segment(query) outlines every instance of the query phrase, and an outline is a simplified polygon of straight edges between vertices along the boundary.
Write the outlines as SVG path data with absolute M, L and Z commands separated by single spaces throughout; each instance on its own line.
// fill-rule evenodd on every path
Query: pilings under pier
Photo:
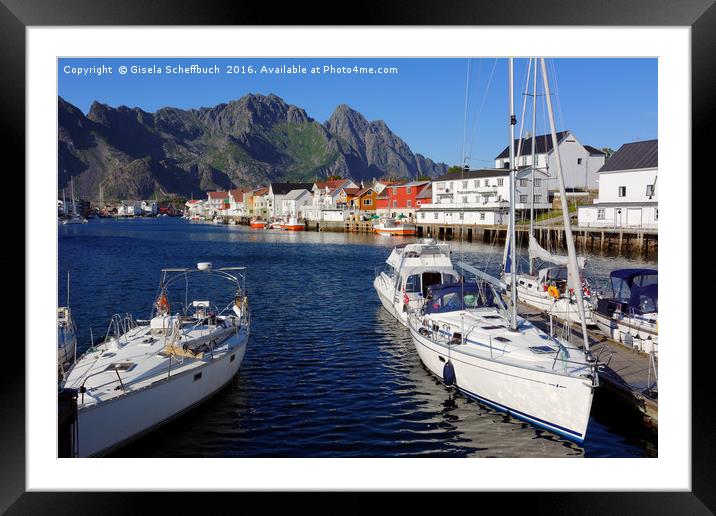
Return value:
M 638 253 L 648 255 L 658 253 L 658 230 L 654 229 L 625 227 L 615 228 L 584 227 L 573 226 L 572 233 L 578 250 L 603 251 L 615 252 L 619 254 Z M 418 236 L 449 240 L 462 240 L 470 242 L 476 240 L 486 242 L 503 242 L 507 234 L 507 226 L 424 224 L 417 224 Z M 538 226 L 534 228 L 535 239 L 544 247 L 550 249 L 563 249 L 565 245 L 565 230 L 563 226 Z M 527 244 L 528 225 L 520 225 L 515 228 L 519 241 Z

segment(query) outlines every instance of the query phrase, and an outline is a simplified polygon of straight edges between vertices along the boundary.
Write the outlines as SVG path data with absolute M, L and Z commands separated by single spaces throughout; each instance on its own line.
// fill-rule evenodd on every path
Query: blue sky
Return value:
M 152 112 L 167 105 L 184 109 L 212 106 L 238 98 L 248 93 L 276 94 L 289 103 L 305 109 L 309 116 L 321 122 L 327 120 L 337 105 L 346 103 L 371 120 L 382 120 L 416 152 L 451 165 L 460 163 L 464 139 L 472 167 L 491 166 L 494 158 L 507 144 L 507 59 L 469 59 L 469 84 L 467 59 L 402 59 L 396 58 L 374 59 L 212 59 L 110 59 L 83 58 L 58 60 L 58 94 L 86 113 L 94 100 L 116 107 L 124 105 Z M 554 106 L 558 130 L 569 129 L 585 144 L 616 149 L 627 142 L 657 138 L 657 59 L 560 58 L 548 61 Z M 398 67 L 398 74 L 367 75 L 345 74 L 226 74 L 226 66 L 253 66 L 256 71 L 263 65 L 274 67 L 281 64 L 311 67 L 335 66 Z M 188 67 L 193 64 L 207 67 L 216 64 L 221 73 L 210 75 L 184 74 L 119 74 L 118 67 L 182 65 Z M 518 58 L 515 62 L 515 110 L 519 122 L 528 60 Z M 89 68 L 111 66 L 114 73 L 78 75 L 64 72 L 65 66 Z M 547 128 L 543 100 L 540 96 L 537 126 L 540 133 Z M 468 94 L 467 125 L 465 121 L 466 89 Z

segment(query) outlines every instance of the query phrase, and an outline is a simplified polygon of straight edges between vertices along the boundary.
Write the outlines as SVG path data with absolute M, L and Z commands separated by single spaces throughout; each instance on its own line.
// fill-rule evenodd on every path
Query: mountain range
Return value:
M 105 199 L 161 198 L 172 195 L 201 196 L 204 191 L 242 186 L 256 186 L 273 181 L 310 181 L 334 175 L 360 180 L 391 176 L 405 178 L 442 175 L 449 167 L 417 154 L 382 121 L 368 121 L 363 115 L 344 104 L 338 106 L 325 124 L 309 117 L 303 109 L 288 104 L 276 95 L 249 94 L 239 99 L 213 107 L 185 110 L 167 107 L 152 113 L 124 106 L 114 108 L 98 102 L 93 103 L 87 115 L 61 97 L 58 98 L 58 189 L 67 188 L 72 176 L 76 195 L 83 198 L 98 198 L 100 184 Z

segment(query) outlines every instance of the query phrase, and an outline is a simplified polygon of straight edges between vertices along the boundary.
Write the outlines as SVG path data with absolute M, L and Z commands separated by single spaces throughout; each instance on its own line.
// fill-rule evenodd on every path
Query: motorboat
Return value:
M 606 290 L 599 295 L 595 312 L 594 319 L 601 332 L 610 338 L 646 353 L 658 353 L 658 271 L 654 269 L 619 269 L 611 272 Z
M 298 221 L 297 217 L 289 217 L 287 222 L 281 223 L 281 229 L 287 231 L 305 231 L 305 224 Z
M 71 366 L 75 359 L 75 355 L 77 347 L 77 340 L 75 323 L 71 315 L 71 311 L 69 307 L 58 307 L 58 333 L 57 364 L 58 374 L 60 379 Z
M 424 239 L 418 242 L 396 246 L 391 252 L 387 259 L 383 268 L 377 271 L 373 284 L 383 307 L 404 325 L 407 326 L 407 312 L 410 307 L 417 308 L 421 299 L 427 294 L 428 287 L 435 284 L 458 282 L 461 275 L 455 270 L 451 261 L 451 254 L 449 245 L 444 243 L 439 244 L 433 239 Z
M 69 451 L 70 456 L 83 457 L 104 455 L 189 410 L 215 394 L 233 378 L 242 363 L 250 333 L 250 310 L 246 293 L 244 267 L 213 268 L 211 262 L 201 262 L 194 268 L 174 268 L 162 270 L 160 286 L 150 319 L 141 321 L 130 316 L 113 316 L 103 342 L 92 346 L 77 360 L 62 383 L 60 392 L 64 406 L 68 399 L 76 399 L 76 413 L 69 432 L 61 430 L 60 435 L 72 436 L 72 443 L 61 443 L 60 449 Z M 229 281 L 235 291 L 218 306 L 203 298 L 189 302 L 189 285 L 201 281 L 202 293 L 216 283 L 217 279 Z M 187 290 L 180 299 L 188 301 L 174 312 L 170 311 L 169 294 L 182 286 Z
M 402 236 L 409 236 L 418 234 L 415 224 L 398 221 L 394 219 L 385 219 L 373 225 L 373 231 L 378 234 Z
M 463 394 L 509 414 L 577 442 L 583 442 L 587 431 L 594 389 L 598 384 L 596 363 L 589 354 L 540 330 L 519 316 L 516 322 L 516 329 L 512 329 L 508 308 L 492 284 L 481 280 L 463 283 L 431 286 L 421 308 L 409 311 L 408 324 L 415 347 L 423 364 L 446 384 L 454 386 Z
M 250 222 L 250 226 L 251 228 L 260 229 L 265 229 L 266 227 L 266 221 L 259 219 L 252 219 Z

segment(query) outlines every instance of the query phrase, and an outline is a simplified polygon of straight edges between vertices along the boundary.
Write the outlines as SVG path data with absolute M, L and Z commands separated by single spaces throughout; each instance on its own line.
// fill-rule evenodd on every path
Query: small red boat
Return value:
M 266 228 L 266 222 L 258 219 L 255 219 L 250 221 L 250 226 L 251 228 L 264 229 Z

